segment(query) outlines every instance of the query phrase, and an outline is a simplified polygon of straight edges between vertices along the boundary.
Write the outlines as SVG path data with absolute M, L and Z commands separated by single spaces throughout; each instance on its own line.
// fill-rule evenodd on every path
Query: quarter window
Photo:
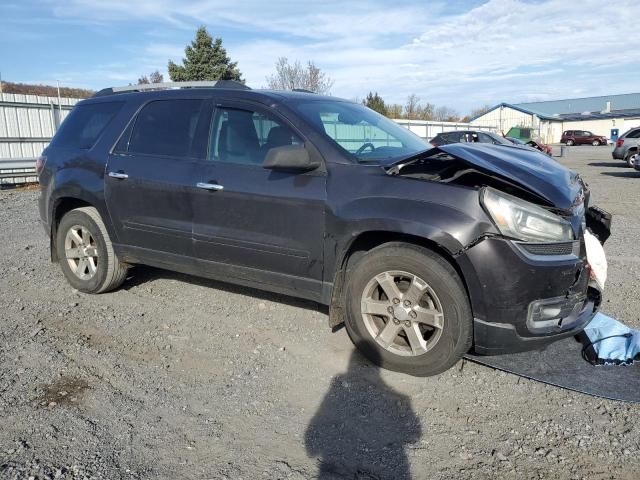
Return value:
M 640 129 L 632 131 L 626 135 L 626 138 L 640 138 Z
M 98 103 L 83 104 L 76 106 L 62 124 L 59 131 L 55 136 L 51 143 L 52 147 L 68 148 L 73 149 L 88 149 L 92 147 L 106 127 L 123 105 L 123 102 L 102 102 Z
M 303 143 L 300 139 L 291 129 L 275 118 L 256 111 L 232 108 L 217 108 L 211 127 L 208 159 L 215 161 L 254 165 L 261 165 L 268 151 L 272 148 Z
M 204 103 L 201 99 L 179 99 L 174 100 L 161 100 L 153 101 L 144 106 L 136 119 L 128 146 L 128 153 L 179 157 L 190 157 L 194 156 L 192 149 L 199 117 Z

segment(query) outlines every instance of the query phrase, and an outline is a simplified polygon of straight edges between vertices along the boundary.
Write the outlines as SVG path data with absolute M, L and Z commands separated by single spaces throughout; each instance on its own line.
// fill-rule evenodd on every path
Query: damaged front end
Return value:
M 495 229 L 480 236 L 454 255 L 465 277 L 474 314 L 475 351 L 487 354 L 528 350 L 576 333 L 584 328 L 594 315 L 601 301 L 601 290 L 593 275 L 584 238 L 588 230 L 603 244 L 610 234 L 611 215 L 596 207 L 589 207 L 589 188 L 578 175 L 542 154 L 505 146 L 451 144 L 432 149 L 410 158 L 384 166 L 387 174 L 472 188 L 478 190 L 479 200 Z

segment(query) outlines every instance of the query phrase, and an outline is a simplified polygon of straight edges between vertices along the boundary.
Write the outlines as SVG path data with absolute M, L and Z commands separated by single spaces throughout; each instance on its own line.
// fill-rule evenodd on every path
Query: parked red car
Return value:
M 563 132 L 560 142 L 570 146 L 573 145 L 590 144 L 594 146 L 607 145 L 607 138 L 599 135 L 594 135 L 591 131 L 577 130 L 568 130 Z

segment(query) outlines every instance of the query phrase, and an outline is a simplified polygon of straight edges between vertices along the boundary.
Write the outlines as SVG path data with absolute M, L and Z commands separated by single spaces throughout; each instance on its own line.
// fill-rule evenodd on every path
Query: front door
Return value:
M 194 220 L 193 229 L 195 256 L 204 260 L 203 267 L 210 269 L 215 273 L 247 280 L 253 283 L 268 283 L 273 287 L 282 286 L 286 290 L 294 290 L 302 296 L 313 298 L 320 294 L 323 262 L 322 256 L 325 227 L 324 213 L 326 192 L 326 176 L 323 169 L 311 172 L 281 172 L 262 168 L 262 161 L 270 148 L 298 143 L 304 141 L 285 120 L 264 111 L 261 107 L 243 103 L 227 103 L 216 107 L 211 126 L 207 161 L 197 164 L 194 180 L 201 186 L 194 195 Z
M 152 101 L 143 106 L 136 118 L 126 130 L 109 159 L 105 181 L 105 194 L 107 204 L 120 244 L 138 249 L 141 254 L 170 253 L 189 256 L 192 252 L 192 225 L 193 215 L 191 198 L 194 168 L 197 156 L 204 156 L 206 135 L 202 135 L 198 144 L 198 124 L 209 121 L 200 118 L 206 114 L 208 102 L 194 97 Z

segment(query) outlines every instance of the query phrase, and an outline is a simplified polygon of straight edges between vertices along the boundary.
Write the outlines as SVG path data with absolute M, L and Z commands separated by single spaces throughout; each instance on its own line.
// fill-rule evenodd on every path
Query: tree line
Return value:
M 168 61 L 167 69 L 171 81 L 205 81 L 232 80 L 245 83 L 236 61 L 232 61 L 223 45 L 221 38 L 213 38 L 203 25 L 196 32 L 195 38 L 185 49 L 185 55 L 180 64 Z M 466 121 L 489 110 L 487 105 L 474 110 L 470 114 L 462 118 L 456 110 L 445 105 L 437 106 L 429 102 L 424 102 L 415 94 L 410 94 L 404 104 L 388 103 L 376 92 L 369 92 L 362 103 L 368 107 L 390 118 L 399 119 L 447 121 L 451 122 Z M 312 61 L 303 64 L 297 60 L 290 63 L 286 57 L 281 57 L 276 61 L 274 73 L 266 77 L 267 88 L 279 90 L 303 90 L 328 95 L 335 82 Z M 57 96 L 57 88 L 53 86 L 39 85 L 29 85 L 2 81 L 2 91 L 9 93 L 25 93 L 40 95 Z M 60 87 L 60 95 L 66 97 L 86 98 L 94 94 L 92 90 L 64 87 Z M 138 78 L 138 84 L 147 84 L 162 83 L 164 79 L 162 74 L 157 70 L 148 75 L 144 74 Z

